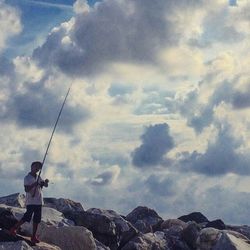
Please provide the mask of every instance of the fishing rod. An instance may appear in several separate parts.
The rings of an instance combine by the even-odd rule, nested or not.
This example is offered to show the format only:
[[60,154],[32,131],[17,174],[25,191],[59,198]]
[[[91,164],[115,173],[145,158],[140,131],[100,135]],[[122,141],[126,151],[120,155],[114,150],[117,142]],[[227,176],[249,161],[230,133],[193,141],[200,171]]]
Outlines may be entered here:
[[49,141],[48,145],[45,152],[42,163],[42,166],[40,170],[36,181],[37,185],[35,187],[34,192],[32,196],[33,197],[34,197],[37,189],[38,183],[41,173],[42,169],[46,159],[50,145],[54,134],[59,120],[65,104],[71,88],[72,84],[71,85],[68,90],[65,97],[60,110],[56,121],[51,135]]

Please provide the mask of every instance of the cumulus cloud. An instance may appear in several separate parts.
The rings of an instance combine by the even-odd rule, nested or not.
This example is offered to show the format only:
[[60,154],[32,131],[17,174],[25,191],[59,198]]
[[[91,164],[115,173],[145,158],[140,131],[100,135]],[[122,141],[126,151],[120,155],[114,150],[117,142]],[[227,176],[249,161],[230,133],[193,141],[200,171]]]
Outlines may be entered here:
[[6,4],[4,0],[1,0],[0,3],[0,53],[6,46],[7,42],[9,38],[21,32],[22,28],[19,12],[14,8]]
[[204,174],[209,176],[224,175],[228,173],[234,173],[240,175],[250,175],[250,168],[249,166],[250,160],[249,156],[244,154],[239,151],[240,147],[242,147],[243,141],[239,138],[235,138],[228,124],[218,126],[218,133],[216,138],[214,141],[210,141],[205,152],[204,153],[200,153],[196,151],[192,153],[182,153],[178,164],[180,164],[181,171],[194,171],[198,173]]
[[92,179],[90,183],[93,185],[106,185],[110,184],[117,179],[120,173],[120,167],[116,165],[115,165],[98,175],[96,177]]
[[[193,9],[202,6],[200,2],[190,4],[185,1],[178,1],[178,4],[172,0],[165,1],[161,0],[156,4],[149,0],[144,1],[140,0],[136,1],[127,0],[119,1],[112,1],[108,0],[95,5],[90,11],[79,12],[77,16],[69,22],[63,24],[59,27],[53,30],[43,45],[35,50],[33,55],[36,60],[44,67],[56,66],[69,75],[86,75],[99,73],[111,63],[118,62],[126,62],[148,64],[153,64],[157,63],[158,54],[162,48],[178,44],[182,34],[187,30],[183,24],[186,20],[176,18],[175,14],[183,9]],[[85,6],[85,1],[78,1],[75,6],[81,5]],[[66,36],[69,41],[66,46],[64,42]],[[183,25],[178,25],[180,21]]]
[[[27,93],[21,94],[23,93],[17,94],[6,104],[8,108],[5,111],[1,116],[2,120],[8,120],[12,119],[16,120],[18,125],[22,127],[35,127],[40,128],[49,127],[53,127],[61,106],[62,104],[62,100],[52,93],[46,90],[40,91],[36,91],[36,89],[32,89]],[[60,123],[60,127],[66,131],[72,129],[73,125],[85,120],[89,117],[89,112],[82,107],[74,107],[67,105],[64,110],[61,119]]]
[[170,178],[172,177],[163,177],[160,175],[152,174],[154,175],[149,176],[147,180],[145,182],[146,185],[150,191],[152,193],[159,196],[167,197],[172,196],[175,194],[176,194],[177,189],[174,180]]
[[165,164],[164,161],[164,155],[167,154],[170,150],[174,148],[174,143],[173,139],[169,133],[169,128],[168,124],[164,123],[165,124],[158,124],[149,126],[141,137],[142,145],[135,149],[132,153],[132,161],[135,166],[141,168],[147,168],[161,164]]

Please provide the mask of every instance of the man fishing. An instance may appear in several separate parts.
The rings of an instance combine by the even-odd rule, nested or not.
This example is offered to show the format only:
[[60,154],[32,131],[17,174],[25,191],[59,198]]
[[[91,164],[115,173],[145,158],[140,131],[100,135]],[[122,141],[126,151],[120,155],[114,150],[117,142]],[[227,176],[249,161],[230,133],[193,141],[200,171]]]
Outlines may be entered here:
[[30,222],[33,214],[33,231],[31,239],[32,244],[40,243],[39,242],[39,240],[36,235],[38,226],[41,221],[42,209],[42,205],[44,204],[42,190],[43,187],[48,187],[49,179],[43,180],[40,176],[39,174],[37,177],[37,173],[42,169],[42,163],[38,161],[36,161],[31,164],[31,171],[25,176],[24,181],[24,187],[26,194],[26,211],[24,215],[21,220],[14,225],[10,230],[11,235],[16,235],[17,230],[21,227],[20,226],[26,222]]
[[[33,214],[33,231],[31,241],[34,245],[39,242],[39,240],[36,235],[37,229],[40,222],[41,222],[42,206],[44,204],[43,200],[42,189],[44,187],[48,187],[49,180],[47,178],[44,182],[40,176],[41,172],[44,165],[48,151],[60,117],[67,98],[69,94],[71,87],[70,86],[65,97],[60,110],[56,121],[51,135],[49,141],[44,157],[42,162],[36,161],[31,164],[31,171],[24,179],[24,186],[26,194],[26,204],[27,210],[22,219],[18,222],[10,229],[10,233],[15,236],[17,231],[24,222],[30,222]],[[38,171],[40,173],[37,175]]]

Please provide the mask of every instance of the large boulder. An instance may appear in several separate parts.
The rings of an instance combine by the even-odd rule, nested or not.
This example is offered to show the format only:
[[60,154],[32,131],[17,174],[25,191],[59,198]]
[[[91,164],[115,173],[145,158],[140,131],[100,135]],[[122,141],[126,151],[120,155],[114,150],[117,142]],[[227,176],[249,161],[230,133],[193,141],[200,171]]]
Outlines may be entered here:
[[230,250],[250,250],[250,242],[246,239],[243,237],[232,232],[229,232],[223,231],[215,245],[213,246],[212,250],[219,250],[223,249]]
[[222,230],[226,229],[226,226],[222,220],[219,219],[211,221],[206,224],[206,227],[212,227],[217,229]]
[[69,199],[65,199],[61,198],[58,199],[54,198],[44,198],[44,206],[47,207],[53,208],[63,213],[69,211],[69,210],[76,211],[84,211],[83,207],[82,207],[81,203],[73,201]]
[[41,223],[41,225],[38,230],[38,234],[41,241],[58,246],[63,250],[67,250],[71,249],[78,250],[96,250],[96,246],[95,241],[91,232],[85,228],[80,226],[73,226],[63,227],[49,226],[43,223]]
[[0,197],[0,204],[4,204],[9,206],[16,207],[24,208],[25,206],[25,196],[24,194],[16,193],[15,194],[7,195],[9,196]]
[[250,226],[244,225],[242,226],[227,226],[227,228],[240,233],[245,236],[250,240]]
[[223,233],[214,228],[205,228],[203,229],[202,229],[198,238],[197,239],[197,249],[200,250],[210,250],[215,246],[222,234]]
[[0,242],[0,249],[3,250],[30,250],[34,249],[30,246],[24,241],[19,241],[15,242]]
[[0,229],[0,242],[11,242],[22,241],[23,239],[23,238],[17,235],[15,236],[11,235],[8,230],[6,230]]
[[136,208],[126,216],[126,220],[132,223],[133,226],[143,233],[152,232],[158,231],[160,228],[161,223],[162,225],[163,220],[154,210],[147,207],[140,206]]
[[206,223],[210,221],[201,213],[199,212],[194,212],[187,215],[184,215],[178,218],[179,219],[185,222],[193,221],[199,224],[200,223]]
[[164,221],[163,221],[161,225],[161,229],[163,230],[166,229],[170,229],[172,227],[181,227],[183,229],[187,227],[189,225],[181,220],[177,219],[169,219]]
[[62,249],[57,246],[55,246],[42,242],[41,242],[35,246],[31,246],[25,241],[23,241],[19,240],[21,241],[11,242],[0,242],[0,249],[3,250],[38,250],[60,250]]
[[188,223],[187,227],[183,229],[183,231],[181,233],[181,237],[191,249],[196,249],[196,242],[200,234],[200,230],[201,230],[200,226],[196,223],[195,222],[192,222]]
[[135,236],[138,232],[133,226],[113,210],[105,210],[93,208],[86,211],[78,212],[69,212],[65,214],[67,218],[74,221],[76,225],[85,227],[89,229],[93,234],[96,239],[112,249],[116,249],[122,246]]
[[169,246],[168,248],[168,243],[163,232],[155,232],[157,233],[153,233],[141,234],[141,233],[130,241],[123,247],[122,246],[121,250],[170,250]]
[[11,211],[6,205],[1,205],[0,203],[0,228],[7,229],[9,229],[16,224],[18,220],[15,217]]
[[[24,213],[25,213],[26,209],[22,208],[12,207],[0,204],[0,227],[7,229],[10,229],[16,222],[22,218]],[[44,207],[42,209],[42,222],[48,225],[53,225],[57,227],[67,226],[71,226],[74,225],[74,222],[67,219],[66,219],[62,213],[52,208]],[[32,233],[32,223],[24,223],[21,228],[20,230],[22,234],[27,235],[31,235]]]

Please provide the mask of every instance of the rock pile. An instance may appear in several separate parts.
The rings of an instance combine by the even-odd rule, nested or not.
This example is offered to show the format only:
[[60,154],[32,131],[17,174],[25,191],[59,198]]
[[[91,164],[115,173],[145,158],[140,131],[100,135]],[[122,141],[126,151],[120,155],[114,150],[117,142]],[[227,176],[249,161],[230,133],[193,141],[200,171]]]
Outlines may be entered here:
[[31,246],[29,239],[31,232],[31,225],[27,223],[23,225],[18,235],[14,237],[7,232],[22,216],[25,211],[24,206],[24,196],[20,194],[14,194],[12,195],[0,198],[0,249],[19,250],[29,249],[50,250],[155,250],[250,250],[250,227],[245,225],[243,226],[235,226],[225,225],[222,220],[209,221],[205,216],[198,212],[196,212],[173,219],[164,219],[159,216],[156,211],[146,207],[137,207],[126,216],[122,216],[112,210],[105,210],[97,208],[92,208],[85,211],[81,204],[68,199],[45,198],[42,221],[39,226],[38,233],[41,242],[35,246]]

